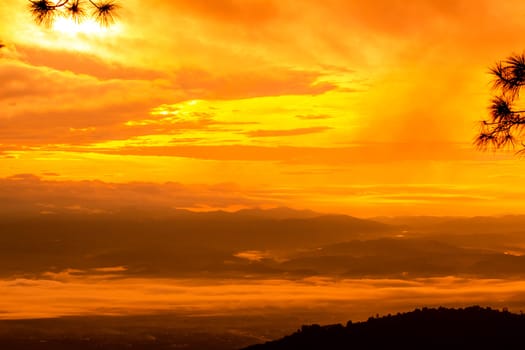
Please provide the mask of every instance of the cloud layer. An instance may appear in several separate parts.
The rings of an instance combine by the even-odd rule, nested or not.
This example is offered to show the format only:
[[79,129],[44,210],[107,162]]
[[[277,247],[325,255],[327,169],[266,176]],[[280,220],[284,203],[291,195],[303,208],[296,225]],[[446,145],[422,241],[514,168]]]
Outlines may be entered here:
[[[6,46],[0,50],[0,176],[57,172],[65,179],[193,183],[235,182],[247,189],[303,187],[305,193],[329,183],[336,185],[404,185],[444,187],[474,187],[477,198],[489,198],[487,187],[506,194],[516,181],[500,174],[521,173],[521,162],[510,155],[477,154],[472,146],[478,121],[485,118],[490,89],[487,66],[521,48],[524,25],[519,15],[524,8],[522,2],[472,1],[409,1],[397,4],[390,1],[301,1],[205,1],[153,1],[146,9],[141,1],[127,1],[116,26],[104,30],[66,24],[48,28],[34,25],[23,2],[8,0],[0,4],[0,26]],[[387,193],[384,202],[413,203],[414,213],[427,213],[428,208],[420,206],[423,194]],[[294,203],[298,206],[326,207],[326,191],[311,200]],[[515,200],[492,206],[507,212],[522,212],[523,206]],[[329,210],[344,211],[356,210],[341,198],[329,201]],[[451,196],[445,192],[440,198],[454,198],[463,206],[472,195]]]
[[[40,318],[73,315],[122,315],[170,312],[187,316],[213,315],[250,315],[263,313],[268,314],[275,308],[292,312],[305,308],[315,311],[317,321],[326,318],[334,319],[334,309],[340,318],[339,322],[365,320],[374,313],[385,314],[391,312],[407,311],[421,306],[467,306],[472,304],[489,305],[496,307],[510,306],[511,311],[517,311],[525,305],[524,297],[525,285],[520,281],[464,279],[451,277],[410,280],[335,280],[316,278],[294,281],[275,280],[255,281],[231,281],[219,284],[204,280],[138,279],[111,280],[101,276],[89,278],[76,278],[65,273],[56,279],[42,280],[28,280],[20,279],[0,281],[0,287],[3,297],[0,303],[0,318]],[[501,305],[493,300],[501,300]]]

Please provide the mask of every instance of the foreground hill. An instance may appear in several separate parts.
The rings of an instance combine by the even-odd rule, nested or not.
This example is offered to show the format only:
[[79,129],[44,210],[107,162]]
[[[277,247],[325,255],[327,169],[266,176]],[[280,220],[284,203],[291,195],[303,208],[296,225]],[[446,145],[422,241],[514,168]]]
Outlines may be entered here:
[[525,335],[525,315],[474,306],[463,309],[449,309],[445,308],[416,310],[411,312],[378,318],[371,318],[365,322],[353,323],[349,321],[346,326],[340,325],[321,326],[317,325],[304,326],[295,333],[279,340],[249,347],[245,350],[307,349],[439,349],[487,349],[522,348]]

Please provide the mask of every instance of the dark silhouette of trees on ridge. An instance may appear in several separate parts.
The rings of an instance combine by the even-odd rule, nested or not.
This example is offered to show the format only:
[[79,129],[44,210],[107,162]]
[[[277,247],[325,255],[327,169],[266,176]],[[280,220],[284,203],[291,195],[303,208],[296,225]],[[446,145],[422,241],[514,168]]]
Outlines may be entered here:
[[333,349],[407,349],[411,350],[427,349],[436,350],[447,349],[451,350],[460,349],[511,349],[523,347],[523,334],[525,334],[525,315],[512,313],[505,309],[501,311],[477,306],[466,307],[468,308],[452,309],[442,307],[417,309],[413,311],[394,315],[370,317],[367,321],[354,323],[350,321],[345,326],[338,324],[325,326],[315,325],[304,326],[296,332],[281,339],[248,347],[244,350]]
[[513,54],[504,60],[497,63],[490,69],[490,73],[494,77],[493,86],[496,93],[491,102],[490,109],[490,119],[481,121],[481,129],[479,134],[476,138],[475,143],[480,149],[496,149],[514,148],[519,143],[522,149],[519,152],[525,152],[525,141],[523,135],[523,131],[525,124],[525,109],[515,106],[519,101],[521,87],[525,85],[525,54]]
[[60,0],[56,1],[44,0],[29,0],[29,9],[36,23],[40,25],[50,26],[54,21],[57,16],[68,17],[79,23],[89,16],[93,18],[101,25],[107,27],[114,23],[120,6],[116,1],[112,0],[93,1],[91,0]]

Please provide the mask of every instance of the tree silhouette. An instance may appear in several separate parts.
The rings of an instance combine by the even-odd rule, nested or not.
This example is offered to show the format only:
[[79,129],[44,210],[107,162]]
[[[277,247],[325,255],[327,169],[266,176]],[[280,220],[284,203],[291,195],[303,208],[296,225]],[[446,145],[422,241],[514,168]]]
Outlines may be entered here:
[[[120,6],[115,0],[103,0],[98,2],[90,0],[61,0],[56,1],[42,0],[29,0],[29,9],[36,23],[41,25],[50,26],[54,21],[57,16],[68,17],[78,23],[85,19],[89,15],[103,26],[108,26],[114,23],[117,12]],[[88,6],[92,9],[88,15]]]
[[520,152],[525,151],[525,141],[523,135],[523,131],[525,124],[525,110],[516,108],[516,105],[519,101],[519,94],[521,89],[525,84],[525,54],[513,54],[506,59],[497,63],[490,69],[490,73],[494,76],[493,87],[497,92],[491,101],[490,110],[490,119],[482,121],[481,126],[481,130],[475,141],[476,145],[483,149],[503,149],[508,147],[514,148],[518,142],[522,148]]
[[371,317],[365,322],[348,322],[346,327],[339,325],[322,326],[318,325],[304,326],[296,332],[283,338],[263,344],[249,346],[243,350],[328,349],[401,349],[410,350],[414,349],[441,350],[498,348],[503,349],[517,349],[523,346],[523,330],[525,326],[525,316],[512,313],[507,310],[502,311],[476,306],[472,306],[462,309],[451,309],[442,307],[417,309],[410,312],[380,317]]

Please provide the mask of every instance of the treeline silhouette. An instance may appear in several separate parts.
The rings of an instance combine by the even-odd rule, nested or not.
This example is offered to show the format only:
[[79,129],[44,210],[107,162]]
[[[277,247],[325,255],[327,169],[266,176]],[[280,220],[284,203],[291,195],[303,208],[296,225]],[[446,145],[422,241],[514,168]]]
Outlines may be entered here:
[[246,350],[307,349],[477,349],[495,349],[522,348],[525,343],[525,315],[476,306],[465,308],[456,309],[444,308],[429,308],[417,309],[411,312],[379,317],[371,317],[365,322],[353,323],[349,321],[346,326],[340,324],[324,326],[316,325],[304,326],[295,333],[278,340],[248,347]]

